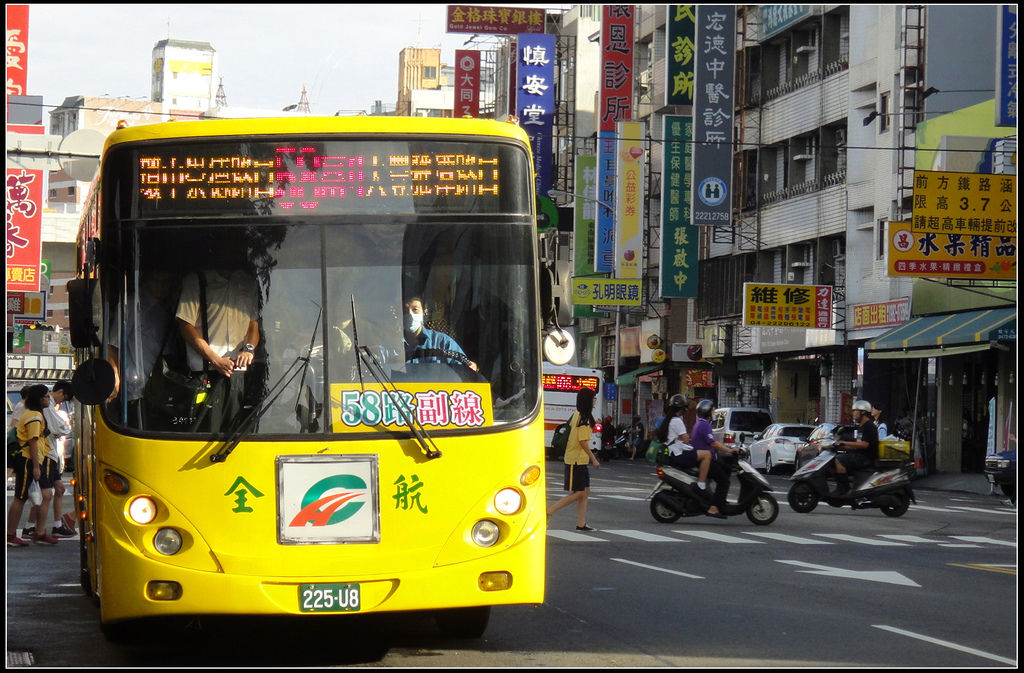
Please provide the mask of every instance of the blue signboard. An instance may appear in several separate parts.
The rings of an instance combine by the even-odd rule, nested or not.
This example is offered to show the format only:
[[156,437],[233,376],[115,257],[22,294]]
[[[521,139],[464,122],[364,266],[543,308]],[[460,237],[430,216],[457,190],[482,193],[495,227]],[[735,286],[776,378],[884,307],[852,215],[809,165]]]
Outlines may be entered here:
[[517,101],[516,108],[521,126],[530,138],[535,164],[537,194],[546,194],[552,186],[553,160],[553,120],[555,109],[555,36],[547,34],[518,34],[517,39]]
[[996,97],[996,126],[1017,126],[1017,5],[1001,5],[998,10],[998,25]]

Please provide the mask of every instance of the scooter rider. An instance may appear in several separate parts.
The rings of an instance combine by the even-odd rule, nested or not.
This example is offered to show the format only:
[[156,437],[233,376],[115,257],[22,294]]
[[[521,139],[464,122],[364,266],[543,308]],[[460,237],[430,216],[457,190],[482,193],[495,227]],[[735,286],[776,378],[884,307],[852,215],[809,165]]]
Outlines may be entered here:
[[851,487],[849,474],[857,470],[873,468],[878,453],[879,441],[878,430],[874,422],[871,403],[865,400],[856,400],[853,405],[854,420],[859,426],[855,432],[855,441],[842,440],[834,442],[837,448],[847,449],[847,452],[838,454],[835,463],[835,468],[837,480],[837,494],[847,493]]
[[696,410],[697,420],[691,433],[693,448],[699,452],[704,451],[709,452],[711,457],[709,465],[708,474],[716,485],[711,507],[707,511],[708,515],[717,518],[726,518],[720,511],[725,506],[729,485],[729,472],[717,461],[717,451],[723,451],[731,453],[737,453],[738,449],[728,447],[715,439],[710,421],[715,404],[709,399],[702,399],[698,404]]

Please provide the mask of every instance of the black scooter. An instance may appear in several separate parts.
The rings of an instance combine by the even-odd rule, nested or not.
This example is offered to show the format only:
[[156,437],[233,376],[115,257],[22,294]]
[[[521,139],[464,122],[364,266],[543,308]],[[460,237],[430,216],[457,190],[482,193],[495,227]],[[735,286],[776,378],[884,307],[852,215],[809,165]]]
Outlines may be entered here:
[[[656,522],[671,523],[682,517],[704,515],[711,503],[709,492],[698,488],[698,466],[684,470],[659,463],[655,468],[660,481],[649,495],[651,513]],[[719,510],[726,516],[745,514],[750,521],[757,525],[770,525],[779,514],[779,504],[770,492],[771,487],[767,479],[751,466],[747,460],[750,454],[742,449],[739,457],[720,452],[719,459],[732,474],[736,474],[740,485],[740,492],[736,501],[727,500],[725,506]],[[714,488],[713,483],[709,483],[708,488]]]
[[854,509],[878,508],[888,517],[898,517],[907,512],[911,502],[917,503],[910,484],[913,462],[908,460],[891,469],[873,469],[856,471],[850,475],[853,479],[853,485],[844,492],[830,488],[830,482],[835,482],[832,466],[839,451],[830,443],[824,443],[819,455],[796,471],[790,478],[794,482],[788,493],[788,501],[793,510],[799,513],[809,513],[822,501],[833,507],[849,506]]

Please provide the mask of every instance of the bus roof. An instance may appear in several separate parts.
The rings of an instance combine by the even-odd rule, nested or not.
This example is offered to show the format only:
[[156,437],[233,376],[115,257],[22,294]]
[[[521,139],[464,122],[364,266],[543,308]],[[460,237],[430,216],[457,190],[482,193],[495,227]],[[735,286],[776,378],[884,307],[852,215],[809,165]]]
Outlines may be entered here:
[[195,137],[253,136],[339,134],[393,134],[486,135],[516,139],[528,145],[529,141],[525,132],[517,123],[470,118],[368,117],[297,117],[275,118],[219,119],[189,121],[172,121],[136,126],[128,126],[111,134],[105,143],[104,152],[116,145],[128,142]]

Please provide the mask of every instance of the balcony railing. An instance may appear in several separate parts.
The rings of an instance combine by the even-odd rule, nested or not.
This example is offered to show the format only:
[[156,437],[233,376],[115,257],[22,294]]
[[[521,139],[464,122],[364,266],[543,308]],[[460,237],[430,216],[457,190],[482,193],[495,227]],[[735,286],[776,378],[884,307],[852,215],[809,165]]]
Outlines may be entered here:
[[819,179],[812,180],[771,191],[761,193],[760,203],[762,207],[800,196],[815,192],[845,183],[847,171],[843,170],[828,174]]

